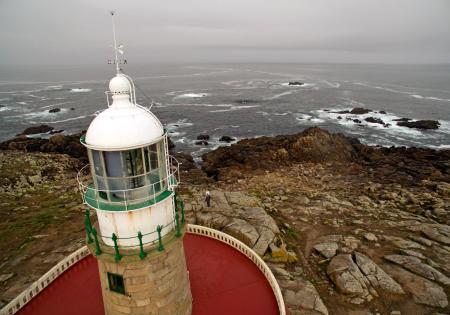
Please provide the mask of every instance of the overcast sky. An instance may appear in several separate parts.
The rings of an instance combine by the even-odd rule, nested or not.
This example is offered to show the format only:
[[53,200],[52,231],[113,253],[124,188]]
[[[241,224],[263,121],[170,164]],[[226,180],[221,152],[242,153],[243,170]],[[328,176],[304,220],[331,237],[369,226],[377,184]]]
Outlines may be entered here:
[[0,0],[0,65],[13,64],[21,65],[36,64],[103,64],[111,55],[112,34],[109,10],[115,8],[118,39],[125,47],[127,58],[136,63],[259,62],[322,62],[379,63],[450,63],[450,0],[206,0],[35,0]]

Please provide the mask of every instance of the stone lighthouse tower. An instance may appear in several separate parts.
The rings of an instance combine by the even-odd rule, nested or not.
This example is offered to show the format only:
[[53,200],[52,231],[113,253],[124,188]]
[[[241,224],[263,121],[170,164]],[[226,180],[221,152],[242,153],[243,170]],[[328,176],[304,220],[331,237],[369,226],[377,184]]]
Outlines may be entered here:
[[[86,211],[85,221],[88,247],[97,258],[106,315],[132,314],[185,315],[191,314],[192,298],[183,245],[184,227],[184,215],[181,202],[176,200],[175,189],[178,183],[178,164],[175,159],[168,155],[167,134],[157,117],[148,109],[137,104],[134,85],[131,78],[121,72],[117,65],[117,75],[109,82],[108,108],[98,114],[89,127],[85,137],[80,140],[87,148],[90,165],[85,167],[85,174],[80,180],[84,203],[96,212],[97,222],[91,219],[90,210]],[[118,66],[117,52],[115,62]]]

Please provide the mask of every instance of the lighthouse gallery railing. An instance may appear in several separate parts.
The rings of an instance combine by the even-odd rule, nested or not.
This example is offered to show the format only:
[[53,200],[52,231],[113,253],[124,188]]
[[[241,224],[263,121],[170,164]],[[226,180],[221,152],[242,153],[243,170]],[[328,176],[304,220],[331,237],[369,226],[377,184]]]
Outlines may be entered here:
[[[174,157],[169,155],[168,158],[169,165],[168,176],[150,184],[134,188],[117,190],[105,189],[97,189],[94,185],[90,172],[89,164],[84,166],[77,174],[77,179],[84,203],[96,209],[108,211],[126,211],[139,209],[157,203],[172,193],[173,187],[177,186],[179,182],[179,163]],[[139,177],[146,176],[147,174],[131,177],[130,180]],[[135,197],[140,194],[144,195],[144,197]],[[167,189],[162,189],[163,187],[167,187]]]

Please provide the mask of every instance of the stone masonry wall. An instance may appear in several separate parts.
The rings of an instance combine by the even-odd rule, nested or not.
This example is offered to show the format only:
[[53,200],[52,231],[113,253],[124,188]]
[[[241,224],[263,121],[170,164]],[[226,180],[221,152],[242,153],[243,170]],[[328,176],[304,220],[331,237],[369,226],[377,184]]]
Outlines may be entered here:
[[[182,239],[182,237],[173,241],[161,252],[154,253],[143,260],[131,260],[123,259],[117,263],[110,259],[105,259],[103,255],[98,256],[99,269],[102,288],[102,292],[106,315],[149,315],[153,314],[162,315],[190,315],[192,308],[192,298]],[[107,272],[123,275],[125,288],[125,295],[118,293],[109,290]]]

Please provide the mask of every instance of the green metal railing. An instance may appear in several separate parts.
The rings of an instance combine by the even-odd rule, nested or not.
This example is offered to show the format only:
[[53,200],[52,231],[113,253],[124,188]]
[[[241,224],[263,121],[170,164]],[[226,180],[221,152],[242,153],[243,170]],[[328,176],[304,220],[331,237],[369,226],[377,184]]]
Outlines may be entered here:
[[[175,193],[174,201],[175,205],[175,219],[164,226],[158,225],[155,231],[143,234],[139,231],[136,236],[130,237],[119,237],[114,233],[110,236],[101,235],[101,238],[107,238],[112,240],[114,245],[111,246],[104,243],[100,244],[98,233],[96,229],[92,225],[90,217],[90,210],[86,208],[84,224],[87,236],[87,243],[90,244],[94,243],[95,249],[95,255],[110,254],[103,250],[102,251],[102,246],[106,246],[114,249],[114,257],[116,262],[120,261],[125,256],[137,255],[135,253],[131,254],[121,253],[121,248],[132,247],[134,248],[139,247],[138,257],[144,260],[148,253],[144,249],[144,245],[157,244],[157,251],[165,251],[162,234],[163,230],[170,227],[175,223],[175,235],[177,238],[182,236],[182,228],[185,224],[184,201],[178,198],[177,198]],[[139,245],[118,245],[118,241],[122,239],[126,240],[135,239],[137,239]],[[159,234],[158,235],[157,239],[145,243],[142,241],[143,237],[155,233]]]

